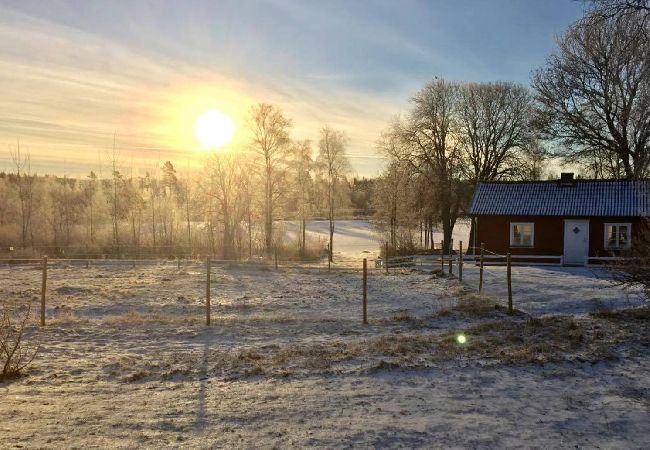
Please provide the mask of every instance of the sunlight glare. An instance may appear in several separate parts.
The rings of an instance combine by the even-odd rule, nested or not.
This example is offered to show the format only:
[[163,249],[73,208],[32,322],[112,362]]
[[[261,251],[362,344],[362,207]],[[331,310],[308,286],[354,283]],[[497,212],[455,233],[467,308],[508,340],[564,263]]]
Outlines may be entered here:
[[210,110],[200,115],[196,120],[194,128],[195,136],[203,150],[208,150],[217,149],[222,147],[230,142],[234,134],[234,124],[231,118],[227,115],[217,110]]

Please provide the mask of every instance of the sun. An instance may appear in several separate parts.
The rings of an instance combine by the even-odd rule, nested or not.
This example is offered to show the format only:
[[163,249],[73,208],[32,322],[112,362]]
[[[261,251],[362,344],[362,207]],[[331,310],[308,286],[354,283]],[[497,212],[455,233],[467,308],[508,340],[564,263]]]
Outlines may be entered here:
[[194,129],[194,134],[202,149],[206,150],[217,149],[222,147],[230,142],[234,134],[234,124],[229,116],[217,110],[210,110],[201,114],[195,122]]

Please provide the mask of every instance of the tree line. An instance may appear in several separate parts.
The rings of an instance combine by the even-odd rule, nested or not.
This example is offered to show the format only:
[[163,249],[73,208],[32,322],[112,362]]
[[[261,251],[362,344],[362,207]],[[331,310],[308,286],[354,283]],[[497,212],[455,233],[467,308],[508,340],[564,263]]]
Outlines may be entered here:
[[[278,250],[304,258],[313,256],[327,246],[331,258],[334,245],[335,217],[352,217],[369,212],[368,180],[352,177],[346,150],[348,143],[345,133],[328,126],[323,126],[315,145],[309,140],[293,140],[290,135],[292,123],[277,106],[261,103],[251,108],[247,124],[251,137],[250,145],[244,149],[211,152],[199,172],[182,171],[170,161],[159,164],[143,176],[133,176],[133,169],[120,164],[119,145],[114,145],[110,158],[109,176],[98,176],[93,170],[85,177],[38,176],[31,171],[29,155],[21,152],[20,143],[10,152],[15,171],[0,174],[0,241],[4,251],[14,246],[14,254],[38,251],[60,256],[183,256],[212,254],[226,258],[238,258],[269,254]],[[307,219],[323,218],[329,222],[329,240],[319,245],[308,240]],[[298,232],[286,233],[287,221],[297,223]]]

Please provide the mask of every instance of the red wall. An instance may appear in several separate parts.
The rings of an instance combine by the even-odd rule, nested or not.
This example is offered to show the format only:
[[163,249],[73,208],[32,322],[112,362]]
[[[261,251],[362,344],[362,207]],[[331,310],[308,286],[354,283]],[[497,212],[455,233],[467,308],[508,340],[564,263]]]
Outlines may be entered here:
[[[589,238],[589,256],[602,256],[611,254],[611,252],[604,249],[604,231],[605,223],[632,223],[632,236],[638,235],[643,223],[640,218],[590,218],[568,217],[528,216],[480,216],[476,219],[476,247],[484,243],[487,250],[501,254],[507,253],[523,255],[562,255],[564,238],[564,219],[581,219],[590,221]],[[534,247],[510,247],[510,222],[534,222]]]

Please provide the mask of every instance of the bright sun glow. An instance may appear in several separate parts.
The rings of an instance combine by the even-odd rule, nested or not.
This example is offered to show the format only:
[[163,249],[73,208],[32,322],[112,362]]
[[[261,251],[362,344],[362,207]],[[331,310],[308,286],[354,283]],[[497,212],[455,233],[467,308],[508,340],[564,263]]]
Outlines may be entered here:
[[194,128],[195,136],[203,150],[219,149],[231,141],[234,133],[234,124],[230,117],[223,113],[217,110],[210,110],[200,115],[196,120]]

